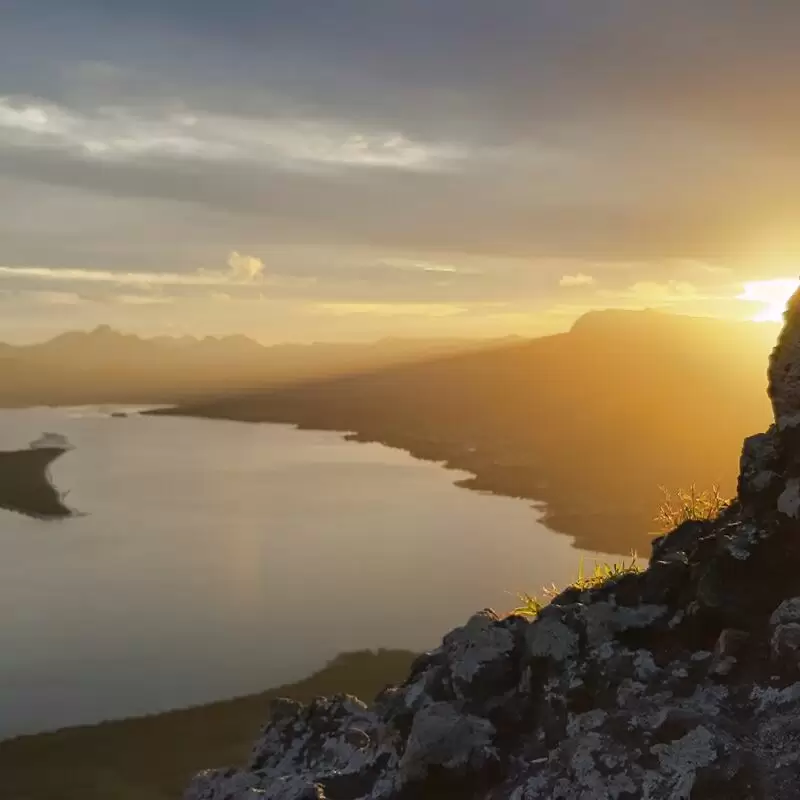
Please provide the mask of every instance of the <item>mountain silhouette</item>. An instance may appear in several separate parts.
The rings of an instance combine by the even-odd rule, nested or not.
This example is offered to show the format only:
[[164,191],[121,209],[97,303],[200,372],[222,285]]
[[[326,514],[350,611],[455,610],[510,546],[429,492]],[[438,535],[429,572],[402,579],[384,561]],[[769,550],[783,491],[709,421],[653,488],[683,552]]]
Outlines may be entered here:
[[20,346],[0,343],[0,406],[67,405],[110,403],[169,404],[323,376],[327,376],[427,357],[439,353],[479,347],[480,343],[463,340],[386,340],[368,343],[325,343],[264,345],[243,335],[193,337],[189,336],[144,338],[118,331],[106,324],[89,331],[68,331],[42,343]]

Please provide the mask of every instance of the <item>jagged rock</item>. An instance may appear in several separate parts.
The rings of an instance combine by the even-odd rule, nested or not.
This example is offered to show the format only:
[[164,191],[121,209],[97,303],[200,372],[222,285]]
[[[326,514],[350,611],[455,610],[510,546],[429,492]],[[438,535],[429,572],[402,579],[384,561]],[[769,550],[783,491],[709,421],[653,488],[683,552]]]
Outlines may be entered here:
[[721,632],[714,649],[711,663],[709,667],[709,674],[717,676],[727,676],[737,664],[737,656],[746,644],[750,637],[748,632],[736,629],[726,628]]
[[790,518],[795,519],[800,518],[800,478],[791,478],[787,482],[777,501],[777,507],[778,511]]
[[800,597],[795,597],[786,600],[777,607],[771,616],[769,622],[772,632],[770,643],[771,656],[774,661],[780,662],[785,669],[789,670],[800,663]]
[[767,432],[754,435],[745,439],[740,460],[740,469],[738,483],[738,496],[745,502],[770,502],[780,489],[780,473],[779,446],[776,427],[772,426]]
[[401,786],[423,781],[431,771],[437,769],[458,775],[476,775],[487,765],[497,760],[497,752],[493,746],[493,738],[496,732],[493,726],[488,720],[459,712],[455,707],[446,703],[436,703],[426,707],[416,715],[398,769],[398,782]]
[[793,298],[783,334],[770,361],[769,387],[777,422],[768,432],[747,439],[743,448],[738,498],[714,521],[685,523],[655,542],[648,569],[586,591],[565,589],[534,621],[484,610],[444,637],[440,646],[416,660],[405,683],[382,692],[371,708],[346,695],[304,705],[278,701],[244,770],[213,770],[198,775],[185,794],[186,800],[632,800],[796,800],[800,795],[800,511],[800,297]]
[[727,628],[721,632],[715,647],[714,654],[714,658],[722,658],[735,657],[744,648],[750,637],[748,632],[741,630]]
[[775,627],[771,640],[771,651],[773,659],[780,661],[780,659],[797,663],[800,649],[800,624],[796,623],[780,624]]
[[653,540],[650,564],[660,561],[665,561],[677,557],[686,559],[701,537],[709,532],[709,524],[703,521],[687,520],[681,524],[670,533],[660,536]]
[[793,597],[783,601],[775,610],[770,617],[769,624],[773,626],[790,623],[800,623],[800,597]]
[[271,779],[256,772],[249,772],[229,770],[212,770],[198,774],[183,797],[187,800],[219,800],[223,798],[246,798],[256,800],[265,796],[273,800],[327,800],[322,786],[297,776],[276,777]]
[[507,627],[494,624],[498,621],[498,616],[488,609],[473,616],[463,628],[455,629],[444,638],[442,646],[450,666],[451,684],[455,696],[461,698],[476,690],[475,684],[479,682],[485,683],[490,692],[497,689],[498,685],[509,684],[514,681],[515,676],[509,669],[509,655],[515,648],[515,637],[513,631]]
[[768,394],[771,400],[775,419],[779,430],[794,427],[800,420],[800,288],[789,301],[784,317],[784,325],[770,358],[768,372]]
[[562,661],[570,657],[577,651],[579,640],[578,634],[558,618],[550,617],[540,620],[539,624],[532,626],[526,637],[529,655],[535,658],[549,658],[555,661]]

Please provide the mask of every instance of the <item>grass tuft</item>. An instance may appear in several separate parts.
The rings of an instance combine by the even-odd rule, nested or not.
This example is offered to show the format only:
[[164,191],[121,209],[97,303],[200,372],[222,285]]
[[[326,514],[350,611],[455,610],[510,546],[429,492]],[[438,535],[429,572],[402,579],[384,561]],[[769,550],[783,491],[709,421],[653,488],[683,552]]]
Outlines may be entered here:
[[664,499],[658,510],[655,519],[662,532],[670,531],[686,521],[698,521],[715,519],[731,502],[722,496],[718,485],[712,485],[711,489],[698,491],[693,483],[688,489],[679,489],[672,491],[660,486]]
[[[577,578],[567,587],[584,591],[600,587],[609,581],[627,574],[637,574],[642,572],[636,553],[631,553],[630,561],[612,562],[614,563],[596,562],[591,572],[585,572],[583,558],[581,559]],[[518,594],[520,604],[509,613],[513,615],[520,615],[532,617],[537,616],[550,600],[562,591],[554,583],[549,587],[543,587],[542,593],[545,599],[525,593]]]

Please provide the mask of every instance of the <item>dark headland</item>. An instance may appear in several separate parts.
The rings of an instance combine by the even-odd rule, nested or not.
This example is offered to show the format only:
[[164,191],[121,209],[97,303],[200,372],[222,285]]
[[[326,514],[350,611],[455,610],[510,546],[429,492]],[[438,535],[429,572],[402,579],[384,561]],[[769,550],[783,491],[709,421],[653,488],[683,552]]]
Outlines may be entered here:
[[0,508],[37,518],[60,518],[69,516],[72,512],[62,501],[61,495],[49,480],[49,466],[67,450],[56,447],[43,447],[13,451],[0,451]]

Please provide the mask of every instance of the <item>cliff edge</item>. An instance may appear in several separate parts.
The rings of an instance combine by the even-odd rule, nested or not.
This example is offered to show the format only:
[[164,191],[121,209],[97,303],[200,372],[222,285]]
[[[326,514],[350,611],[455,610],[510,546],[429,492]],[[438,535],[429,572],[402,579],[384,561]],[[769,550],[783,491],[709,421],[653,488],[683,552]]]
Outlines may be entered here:
[[724,800],[800,798],[800,388],[800,293],[790,302],[785,326],[770,361],[768,390],[777,419],[767,432],[747,438],[742,451],[737,497],[715,521],[689,521],[654,542],[648,568],[640,574],[627,574],[588,592],[570,588],[554,598],[535,620],[483,611],[444,637],[441,646],[417,659],[404,684],[384,690],[370,708],[351,696],[320,698],[307,705],[279,699],[244,769],[216,769],[199,774],[185,793],[185,800],[572,800],[654,798]]

